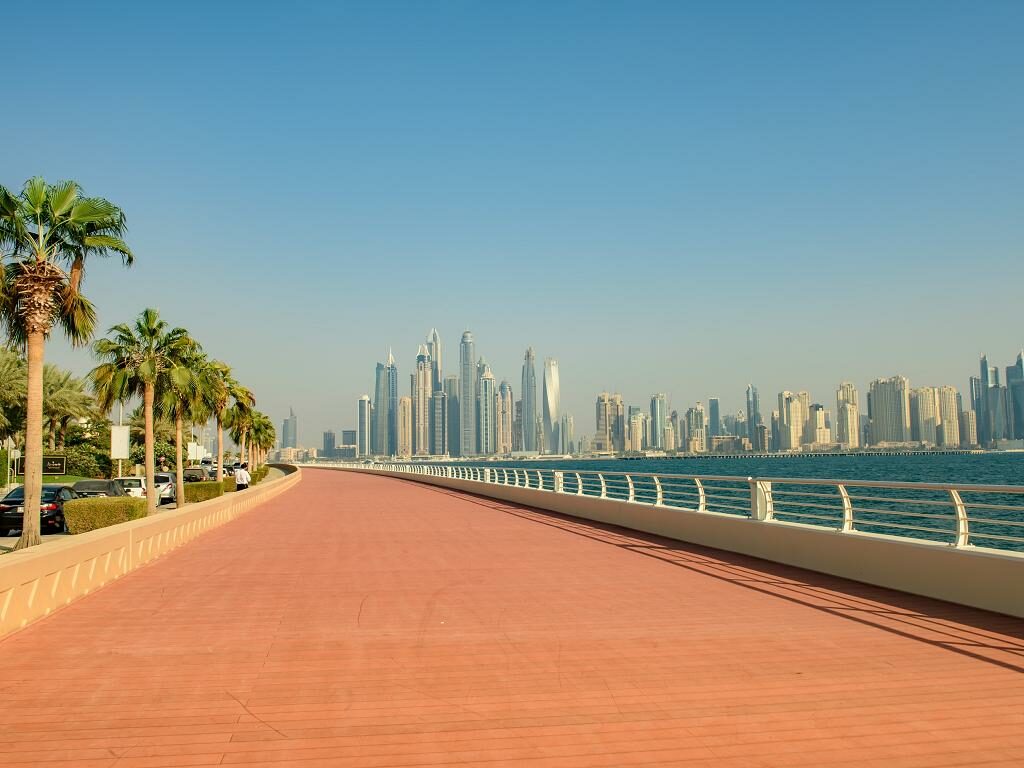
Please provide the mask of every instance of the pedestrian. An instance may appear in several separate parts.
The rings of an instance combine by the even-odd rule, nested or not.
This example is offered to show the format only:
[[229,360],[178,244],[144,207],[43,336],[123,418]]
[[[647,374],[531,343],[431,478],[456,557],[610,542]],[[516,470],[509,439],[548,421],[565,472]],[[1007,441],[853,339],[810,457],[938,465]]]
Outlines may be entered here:
[[234,474],[236,486],[236,491],[242,491],[247,489],[251,481],[251,477],[247,470],[247,463],[242,463],[238,469],[236,469]]

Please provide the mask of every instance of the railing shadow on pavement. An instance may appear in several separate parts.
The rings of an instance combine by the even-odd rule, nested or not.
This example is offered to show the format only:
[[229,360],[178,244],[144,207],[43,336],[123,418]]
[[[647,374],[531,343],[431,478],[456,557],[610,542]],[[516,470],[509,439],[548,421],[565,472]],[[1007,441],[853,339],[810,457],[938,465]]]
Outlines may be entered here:
[[691,544],[616,526],[437,486],[425,486],[413,480],[403,480],[423,488],[620,548],[741,587],[966,656],[1017,672],[1024,672],[1024,620],[866,584],[753,557]]

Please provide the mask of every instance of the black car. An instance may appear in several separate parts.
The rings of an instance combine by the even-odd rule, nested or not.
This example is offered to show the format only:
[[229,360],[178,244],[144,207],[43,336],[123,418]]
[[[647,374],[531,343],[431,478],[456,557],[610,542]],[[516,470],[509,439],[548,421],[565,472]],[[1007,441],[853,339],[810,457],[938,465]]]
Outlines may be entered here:
[[72,485],[72,490],[80,497],[86,498],[95,497],[122,497],[128,495],[121,485],[111,480],[80,480]]
[[[42,486],[40,513],[40,528],[43,533],[58,533],[66,530],[63,506],[65,502],[78,496],[73,490],[63,485],[47,484]],[[24,495],[24,486],[19,486],[7,494],[0,502],[0,536],[8,536],[12,530],[21,530],[23,523]]]

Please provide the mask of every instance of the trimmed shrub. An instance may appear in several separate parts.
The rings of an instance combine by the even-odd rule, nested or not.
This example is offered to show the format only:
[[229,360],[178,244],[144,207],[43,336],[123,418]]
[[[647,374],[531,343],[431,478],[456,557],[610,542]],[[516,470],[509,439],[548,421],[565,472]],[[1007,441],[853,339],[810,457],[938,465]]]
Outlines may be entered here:
[[98,498],[75,499],[65,502],[64,513],[68,530],[72,534],[78,534],[145,517],[147,512],[145,499],[132,497],[100,497]]
[[222,483],[223,494],[224,493],[236,492],[236,485],[234,477],[224,477]]
[[266,477],[268,473],[268,468],[264,465],[255,470],[253,474],[253,484],[258,483],[263,481]]
[[224,485],[215,481],[188,482],[184,486],[184,499],[185,503],[191,503],[204,501],[221,496],[224,492]]

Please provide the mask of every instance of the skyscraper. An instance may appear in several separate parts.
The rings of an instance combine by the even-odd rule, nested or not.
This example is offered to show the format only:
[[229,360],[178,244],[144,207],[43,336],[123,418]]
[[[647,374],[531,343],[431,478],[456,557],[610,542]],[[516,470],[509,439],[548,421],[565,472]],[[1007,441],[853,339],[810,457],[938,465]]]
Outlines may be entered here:
[[828,411],[820,404],[815,403],[810,406],[808,414],[808,423],[805,431],[808,438],[807,442],[812,445],[822,445],[831,443],[831,431],[828,425],[829,418]]
[[1009,402],[1008,409],[1009,419],[1012,424],[1012,432],[1010,436],[1017,440],[1024,439],[1024,351],[1018,354],[1015,364],[1006,368],[1006,384]]
[[479,405],[478,410],[479,422],[478,427],[479,453],[486,456],[493,455],[497,450],[497,421],[496,417],[497,393],[495,378],[489,366],[484,362],[483,371],[478,382],[479,392]]
[[625,412],[621,395],[604,392],[597,396],[596,411],[596,430],[593,447],[596,452],[618,452],[624,450],[625,424]]
[[709,420],[708,433],[709,439],[721,435],[721,425],[720,402],[718,397],[710,397],[708,408]]
[[523,451],[534,452],[538,450],[536,434],[536,426],[538,415],[536,398],[537,397],[535,363],[535,352],[531,346],[526,351],[522,368],[522,385],[521,389],[522,411],[522,424],[523,434],[522,441]]
[[428,335],[427,340],[427,351],[433,365],[432,376],[432,390],[435,391],[443,389],[442,355],[442,346],[440,337],[436,328],[433,328]]
[[327,430],[323,432],[323,439],[322,443],[323,455],[328,458],[332,457],[334,455],[336,447],[336,433],[332,430]]
[[498,388],[496,411],[497,433],[497,453],[503,455],[511,454],[513,447],[514,401],[512,389],[507,380],[503,380]]
[[477,440],[476,424],[477,392],[477,379],[474,337],[468,329],[463,335],[460,345],[460,384],[459,403],[461,436],[460,441],[460,456],[472,456],[476,454]]
[[651,421],[650,428],[650,444],[652,448],[659,450],[665,450],[664,437],[667,416],[666,409],[666,397],[664,393],[659,393],[652,396],[650,402],[650,417]]
[[445,378],[443,382],[443,390],[447,397],[447,427],[446,432],[448,453],[453,456],[459,456],[461,444],[460,411],[460,383],[459,376],[453,374]]
[[938,390],[934,387],[921,387],[910,390],[911,440],[937,446],[940,420]]
[[960,412],[960,432],[961,446],[966,448],[973,447],[978,445],[977,420],[977,416],[974,410],[968,409]]
[[[986,355],[982,354],[979,363],[980,376],[976,381],[978,385],[972,387],[973,404],[977,417],[977,428],[979,445],[987,446],[993,438],[993,432],[989,408],[990,369]],[[976,380],[971,380],[973,385]]]
[[368,395],[364,395],[359,398],[357,406],[357,457],[369,456],[372,452],[371,441],[372,409],[371,401]]
[[937,444],[945,448],[958,448],[960,443],[959,405],[958,407],[959,396],[957,390],[951,386],[943,386],[938,388],[938,425]]
[[697,402],[695,406],[688,409],[685,416],[687,439],[686,451],[692,453],[704,453],[708,451],[708,446],[705,410],[701,402]]
[[546,452],[551,453],[559,452],[559,438],[558,433],[560,428],[559,417],[560,393],[559,369],[557,360],[550,358],[546,358],[544,364],[543,389],[543,425],[545,448]]
[[896,442],[907,442],[911,439],[910,428],[909,380],[901,375],[872,381],[869,387],[869,412],[871,443],[876,445],[881,443]]
[[281,448],[297,448],[297,418],[293,409],[289,408],[289,416],[284,419],[282,427],[281,438]]
[[385,375],[387,391],[387,427],[388,455],[395,455],[397,451],[398,439],[398,422],[397,415],[399,398],[398,393],[398,369],[390,348],[387,363],[385,367]]
[[798,450],[803,443],[809,412],[809,404],[805,392],[797,393],[783,391],[778,395],[779,411],[779,429],[780,439],[779,450]]
[[431,434],[431,445],[430,452],[434,455],[445,455],[449,452],[448,439],[448,427],[449,423],[448,404],[448,395],[442,390],[437,390],[432,393],[431,400],[432,413],[430,426]]
[[859,398],[857,388],[851,382],[842,382],[837,391],[836,432],[835,439],[846,450],[860,447],[860,429]]
[[757,388],[753,384],[748,384],[746,395],[747,435],[755,449],[765,450],[767,446],[758,446],[756,441],[758,433],[756,428],[763,423],[760,411],[759,397]]
[[432,397],[434,381],[433,366],[427,345],[420,345],[416,359],[416,366],[413,379],[413,454],[418,455],[429,455],[431,451],[431,442],[432,436],[430,426],[433,409]]
[[412,399],[408,396],[399,397],[397,410],[396,429],[397,442],[396,455],[400,458],[410,458],[412,454],[412,440],[413,436],[412,421]]
[[559,442],[558,452],[564,455],[568,455],[574,453],[574,443],[575,439],[574,430],[574,419],[572,415],[568,414],[562,414],[559,432]]

